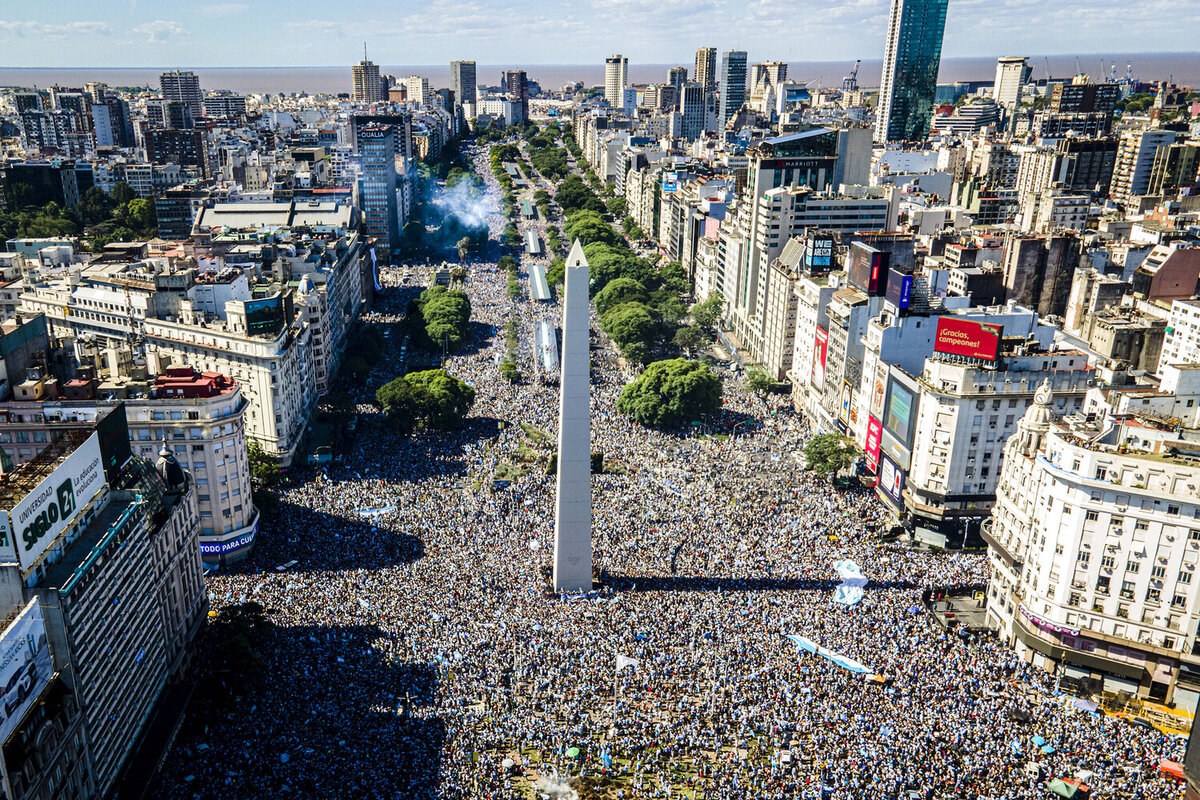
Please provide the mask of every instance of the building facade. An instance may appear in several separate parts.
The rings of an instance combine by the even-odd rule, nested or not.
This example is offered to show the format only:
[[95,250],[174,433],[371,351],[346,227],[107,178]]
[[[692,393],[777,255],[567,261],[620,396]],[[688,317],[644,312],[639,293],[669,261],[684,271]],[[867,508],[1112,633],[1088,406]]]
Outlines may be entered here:
[[929,132],[940,61],[948,0],[892,0],[884,57],[883,75],[876,114],[875,141],[881,143],[897,141],[923,141]]

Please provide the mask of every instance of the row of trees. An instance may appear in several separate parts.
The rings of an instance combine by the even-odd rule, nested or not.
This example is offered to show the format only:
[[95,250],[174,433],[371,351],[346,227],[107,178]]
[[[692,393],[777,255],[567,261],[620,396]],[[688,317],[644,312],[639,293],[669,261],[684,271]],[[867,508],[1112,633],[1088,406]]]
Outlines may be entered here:
[[465,292],[458,290],[450,290],[442,286],[431,286],[424,290],[415,302],[415,310],[422,322],[426,348],[434,350],[443,349],[455,351],[470,339],[470,328],[471,304]]
[[154,201],[140,198],[124,181],[117,183],[110,194],[95,186],[86,190],[75,210],[65,209],[56,202],[48,201],[27,184],[16,182],[4,188],[8,210],[0,213],[0,238],[41,238],[68,237],[82,234],[92,249],[98,250],[110,242],[154,238],[157,234],[156,208]]

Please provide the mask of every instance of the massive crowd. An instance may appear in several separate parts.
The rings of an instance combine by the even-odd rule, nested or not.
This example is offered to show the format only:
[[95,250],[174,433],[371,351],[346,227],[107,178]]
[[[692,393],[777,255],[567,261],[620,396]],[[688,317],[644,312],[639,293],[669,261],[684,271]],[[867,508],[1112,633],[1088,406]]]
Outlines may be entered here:
[[[518,422],[557,432],[557,388],[533,380],[510,386],[497,369],[507,320],[519,321],[521,371],[532,375],[531,330],[550,310],[507,298],[504,274],[473,264],[468,289],[480,330],[475,344],[447,361],[446,369],[477,389],[475,409],[463,430],[401,438],[385,427],[363,391],[358,442],[344,465],[293,477],[249,564],[208,578],[214,610],[252,601],[266,606],[273,627],[261,634],[259,664],[234,679],[233,700],[219,708],[199,697],[153,791],[160,798],[525,798],[534,776],[587,783],[605,797],[806,798],[1044,798],[1050,779],[1081,775],[1097,797],[1175,798],[1180,790],[1158,775],[1159,759],[1182,757],[1182,742],[1114,718],[1077,711],[1055,694],[1053,678],[1029,667],[991,637],[945,631],[920,605],[923,587],[986,582],[986,560],[979,555],[934,553],[879,543],[882,509],[865,491],[837,492],[802,471],[792,457],[807,432],[781,399],[752,397],[728,374],[721,418],[687,436],[641,429],[614,411],[624,377],[603,350],[593,360],[593,442],[614,470],[594,479],[594,559],[601,588],[586,596],[556,597],[547,584],[553,540],[554,480],[537,469],[505,486],[492,486],[496,470],[537,446]],[[836,605],[834,561],[853,559],[872,582],[858,606]],[[795,633],[871,667],[873,681],[797,648],[786,636]],[[403,310],[399,274],[390,271],[370,319],[386,328]],[[392,377],[397,365],[384,359],[371,385]],[[617,673],[617,656],[637,660]]]

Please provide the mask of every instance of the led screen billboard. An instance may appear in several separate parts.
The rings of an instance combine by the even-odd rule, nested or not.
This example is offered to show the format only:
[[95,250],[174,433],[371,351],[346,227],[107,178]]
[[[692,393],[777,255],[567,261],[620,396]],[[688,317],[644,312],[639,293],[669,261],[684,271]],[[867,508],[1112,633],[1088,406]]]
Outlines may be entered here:
[[0,713],[0,741],[7,740],[43,691],[53,676],[53,662],[39,599],[35,597],[0,636]]
[[982,323],[950,316],[939,317],[934,344],[934,352],[990,361],[998,360],[1003,330],[1003,325]]

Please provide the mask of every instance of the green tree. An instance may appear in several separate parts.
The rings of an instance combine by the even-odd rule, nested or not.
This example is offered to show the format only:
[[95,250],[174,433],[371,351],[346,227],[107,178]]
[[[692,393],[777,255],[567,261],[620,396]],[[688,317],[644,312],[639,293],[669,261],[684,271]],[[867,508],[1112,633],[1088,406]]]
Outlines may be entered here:
[[724,298],[720,292],[716,292],[704,301],[695,305],[691,309],[690,314],[696,326],[715,336],[716,328],[723,312]]
[[766,371],[764,368],[758,365],[753,365],[746,370],[745,381],[745,386],[748,391],[762,398],[774,388],[775,382]]
[[658,331],[659,323],[649,306],[636,302],[629,302],[611,308],[600,320],[602,328],[618,346],[625,357],[630,360],[644,362]]
[[115,184],[110,195],[112,202],[115,206],[124,205],[138,198],[138,196],[126,182],[121,181]]
[[614,246],[618,244],[619,237],[611,225],[602,218],[599,213],[592,211],[577,211],[569,216],[565,221],[564,232],[568,240],[579,239],[582,245],[598,243]]
[[279,476],[279,468],[278,459],[266,454],[258,441],[251,439],[247,439],[247,453],[253,482],[260,488],[268,487],[275,483]]
[[421,314],[425,324],[425,332],[431,345],[436,349],[446,348],[450,350],[456,350],[469,339],[470,331],[469,324],[471,312],[470,302],[465,293],[456,290],[438,292],[427,297],[421,305]]
[[628,278],[618,278],[609,282],[595,297],[596,308],[599,315],[603,316],[609,309],[624,303],[635,302],[645,304],[649,298],[648,294],[644,286],[636,281]]
[[840,434],[830,433],[817,435],[809,439],[803,450],[807,466],[821,476],[832,477],[850,465],[857,456],[857,449],[853,442]]
[[693,357],[711,344],[712,340],[703,330],[695,326],[683,326],[676,331],[672,341],[679,348]]
[[626,216],[627,202],[624,197],[613,197],[607,201],[606,205],[608,212],[616,218],[620,219]]
[[407,431],[419,428],[439,429],[443,430],[461,426],[475,399],[475,391],[471,386],[439,369],[410,373],[400,377],[379,388],[376,393],[376,398],[388,419],[400,428]]
[[456,247],[460,262],[465,262],[470,252],[472,245],[472,240],[468,237],[464,236],[457,242]]
[[648,426],[673,427],[699,419],[704,415],[714,413],[719,409],[721,400],[721,381],[704,363],[682,359],[673,359],[650,364],[637,380],[624,387],[617,401],[617,409],[639,423]]
[[106,221],[112,213],[113,205],[108,195],[103,192],[100,188],[93,186],[86,191],[79,205],[79,215],[84,225],[94,225]]
[[549,285],[555,286],[563,284],[565,277],[565,259],[560,256],[553,260],[547,272],[547,280]]
[[417,251],[421,249],[426,232],[426,228],[424,223],[415,220],[407,223],[403,226],[401,233],[401,237],[407,249],[411,251]]

